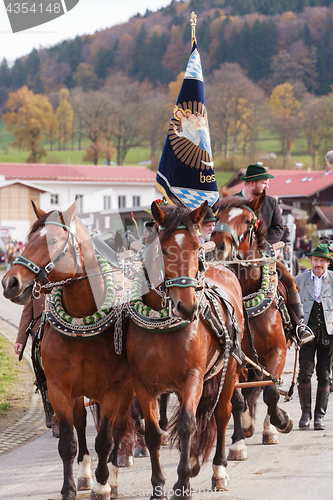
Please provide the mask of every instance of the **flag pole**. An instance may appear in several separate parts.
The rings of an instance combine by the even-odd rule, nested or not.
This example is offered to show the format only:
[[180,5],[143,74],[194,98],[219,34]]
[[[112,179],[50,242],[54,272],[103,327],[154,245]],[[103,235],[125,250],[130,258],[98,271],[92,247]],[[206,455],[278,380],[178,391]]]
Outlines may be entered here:
[[191,26],[191,39],[192,37],[191,46],[192,47],[194,42],[196,42],[196,32],[197,16],[193,10],[191,13],[191,18],[190,22]]

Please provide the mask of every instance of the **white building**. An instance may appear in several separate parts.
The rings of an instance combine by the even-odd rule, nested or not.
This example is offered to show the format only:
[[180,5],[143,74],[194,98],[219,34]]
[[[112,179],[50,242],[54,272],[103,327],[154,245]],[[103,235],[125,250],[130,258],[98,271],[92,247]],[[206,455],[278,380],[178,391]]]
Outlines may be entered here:
[[[84,221],[90,230],[96,228],[103,232],[108,232],[114,229],[123,229],[125,219],[131,219],[131,212],[135,212],[135,217],[140,226],[151,217],[145,210],[149,209],[153,200],[162,196],[155,188],[155,173],[146,167],[105,166],[81,165],[20,164],[0,163],[0,198],[5,186],[8,192],[8,185],[19,186],[19,192],[16,188],[16,200],[21,199],[24,190],[26,198],[34,187],[34,202],[47,212],[56,209],[63,210],[76,200],[78,213]],[[11,237],[22,242],[31,225],[31,209],[26,207],[20,214],[14,213],[13,201],[9,204],[5,200],[0,206],[0,226],[8,226],[15,227],[11,232]],[[36,193],[40,195],[36,200]]]

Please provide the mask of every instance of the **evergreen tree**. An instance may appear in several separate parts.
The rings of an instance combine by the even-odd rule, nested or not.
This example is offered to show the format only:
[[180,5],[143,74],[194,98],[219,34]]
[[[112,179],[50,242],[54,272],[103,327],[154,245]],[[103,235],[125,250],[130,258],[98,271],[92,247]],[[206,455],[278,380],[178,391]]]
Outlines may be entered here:
[[11,85],[11,76],[7,61],[4,57],[0,65],[0,87],[4,87],[9,88]]
[[107,69],[113,65],[114,58],[114,54],[117,48],[118,44],[118,40],[117,40],[113,49],[103,49],[105,48],[100,49],[97,55],[95,67],[95,71],[98,78],[100,78],[105,79],[106,75]]
[[307,46],[311,47],[312,46],[314,42],[313,41],[309,27],[307,23],[304,24],[304,29],[303,36],[304,42]]
[[12,82],[14,89],[18,89],[23,86],[26,82],[27,74],[26,76],[26,71],[21,59],[16,59],[11,72]]
[[209,46],[211,42],[211,37],[209,25],[208,21],[205,18],[198,29],[198,38],[200,41],[200,47],[203,51],[207,52],[209,48]]

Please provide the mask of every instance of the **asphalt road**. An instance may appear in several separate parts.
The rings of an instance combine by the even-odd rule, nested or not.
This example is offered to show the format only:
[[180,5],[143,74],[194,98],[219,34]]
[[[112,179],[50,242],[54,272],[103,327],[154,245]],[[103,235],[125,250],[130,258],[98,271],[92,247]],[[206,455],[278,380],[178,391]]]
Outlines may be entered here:
[[[326,431],[301,431],[297,429],[300,411],[297,393],[294,399],[286,404],[281,396],[281,404],[290,414],[294,422],[294,430],[288,435],[279,434],[279,445],[261,445],[262,426],[266,409],[260,397],[259,402],[256,429],[253,437],[247,440],[248,458],[245,462],[229,462],[228,469],[230,480],[230,491],[221,493],[210,492],[212,470],[210,462],[202,467],[200,474],[191,481],[193,491],[192,500],[221,498],[237,500],[283,500],[287,498],[319,500],[333,498],[332,489],[333,465],[333,420],[332,416],[333,404],[331,395],[331,406],[325,419]],[[38,500],[61,500],[60,490],[62,485],[62,464],[57,451],[57,441],[48,429],[44,434],[13,450],[0,456],[0,499],[7,500],[33,499]],[[135,459],[133,467],[120,469],[119,478],[119,498],[134,500],[149,497],[151,492],[150,479],[151,474],[149,457]],[[161,458],[166,480],[166,488],[171,489],[176,480],[176,473],[178,461],[178,451],[162,448]],[[14,324],[18,324],[21,308],[5,300],[0,293],[0,317]],[[291,379],[294,359],[293,347],[288,353],[286,366],[283,376],[284,383],[283,389],[288,390]],[[95,428],[89,414],[87,432],[90,451],[96,467],[96,455],[94,449]],[[227,445],[231,443],[232,429],[230,423],[227,432]],[[77,498],[90,498],[88,493],[79,493]]]

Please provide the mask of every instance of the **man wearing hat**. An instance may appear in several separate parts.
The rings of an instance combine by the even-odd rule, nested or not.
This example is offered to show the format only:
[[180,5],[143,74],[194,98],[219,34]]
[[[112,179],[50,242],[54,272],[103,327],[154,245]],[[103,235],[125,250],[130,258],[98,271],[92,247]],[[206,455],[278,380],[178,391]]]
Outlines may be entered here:
[[[240,176],[244,183],[244,189],[236,195],[243,196],[251,201],[259,196],[265,190],[269,189],[269,180],[275,177],[268,173],[265,167],[258,164],[248,165],[245,175]],[[277,201],[273,197],[266,195],[261,211],[260,217],[264,221],[267,231],[266,240],[271,244],[281,241],[284,231],[283,223]]]
[[215,225],[216,219],[213,212],[212,208],[208,206],[206,214],[202,222],[201,222],[199,230],[200,230],[200,238],[202,243],[207,242],[205,241],[210,241],[212,232],[213,232]]
[[305,323],[315,332],[315,339],[302,346],[300,350],[299,359],[298,390],[302,413],[298,428],[308,429],[312,418],[311,407],[311,379],[315,365],[315,356],[317,356],[316,364],[317,388],[316,403],[314,413],[314,430],[325,430],[324,419],[328,404],[330,385],[330,371],[332,362],[333,344],[333,309],[332,305],[333,289],[333,272],[327,269],[331,261],[327,245],[321,243],[315,250],[307,254],[310,258],[311,270],[297,276],[296,280],[301,290],[300,295],[304,307]]
[[[280,278],[288,289],[288,304],[295,314],[296,319],[291,317],[298,346],[313,340],[313,334],[310,329],[303,322],[304,315],[301,301],[297,289],[295,281],[285,266],[278,260],[276,265]],[[251,201],[257,198],[265,190],[269,189],[269,180],[275,177],[268,173],[264,166],[258,164],[248,165],[245,175],[240,177],[244,182],[244,189],[236,195],[249,199]],[[268,243],[273,244],[282,240],[284,233],[284,227],[279,207],[276,199],[270,196],[266,195],[259,216],[264,222],[267,232],[266,239]]]

